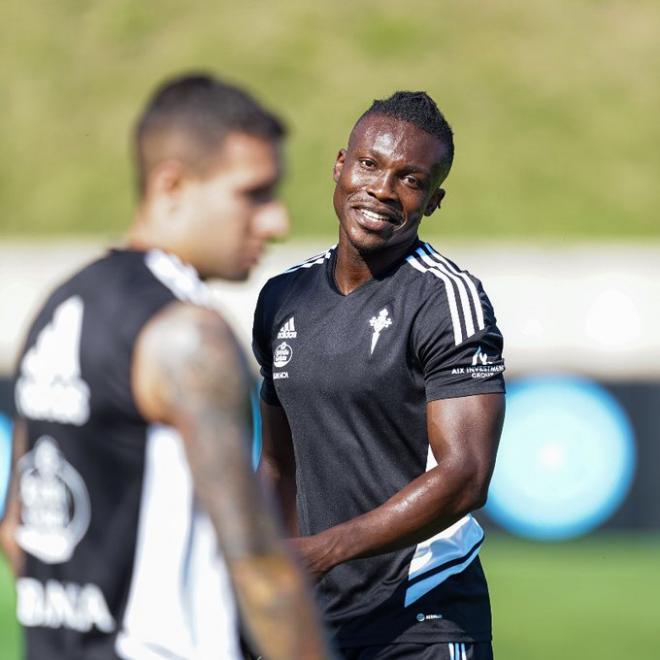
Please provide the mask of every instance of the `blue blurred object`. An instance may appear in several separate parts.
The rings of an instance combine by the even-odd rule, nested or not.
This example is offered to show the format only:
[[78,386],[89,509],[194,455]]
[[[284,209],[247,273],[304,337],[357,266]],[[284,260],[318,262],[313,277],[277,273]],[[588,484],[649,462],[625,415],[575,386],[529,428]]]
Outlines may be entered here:
[[0,412],[0,518],[4,515],[10,475],[12,450],[12,421],[5,415]]
[[260,408],[260,384],[256,387],[252,389],[251,396],[251,403],[253,426],[252,451],[252,464],[255,471],[258,469],[262,448],[262,426]]
[[581,378],[549,376],[519,380],[510,387],[507,397],[507,415],[486,511],[493,520],[512,533],[526,537],[544,540],[566,539],[587,533],[606,521],[619,507],[630,489],[636,466],[636,448],[633,430],[625,412],[615,398],[596,383]]

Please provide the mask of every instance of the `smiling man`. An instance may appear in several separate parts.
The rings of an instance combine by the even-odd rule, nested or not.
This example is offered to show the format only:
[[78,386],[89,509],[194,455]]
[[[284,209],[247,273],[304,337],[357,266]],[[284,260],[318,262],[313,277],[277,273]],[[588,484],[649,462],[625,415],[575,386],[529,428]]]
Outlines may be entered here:
[[446,193],[440,186],[450,171],[453,155],[453,133],[432,99],[423,92],[398,92],[386,100],[375,101],[354,125],[347,148],[339,150],[334,169],[334,206],[339,222],[339,245],[271,279],[262,290],[255,315],[254,349],[263,373],[262,401],[264,446],[262,471],[276,485],[295,547],[317,581],[318,597],[344,658],[355,660],[395,658],[470,660],[491,659],[491,622],[487,585],[477,556],[485,535],[470,513],[484,504],[504,417],[502,340],[491,306],[479,282],[417,237],[421,221],[438,209]]

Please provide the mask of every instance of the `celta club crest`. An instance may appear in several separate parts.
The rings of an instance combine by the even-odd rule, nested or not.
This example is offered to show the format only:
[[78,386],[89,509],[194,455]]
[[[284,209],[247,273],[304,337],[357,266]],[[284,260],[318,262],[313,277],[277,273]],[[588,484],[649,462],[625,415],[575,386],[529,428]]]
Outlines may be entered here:
[[392,325],[392,320],[389,316],[388,310],[384,307],[378,314],[370,319],[369,324],[373,329],[373,332],[371,342],[371,348],[370,353],[373,354],[379,338],[382,331]]

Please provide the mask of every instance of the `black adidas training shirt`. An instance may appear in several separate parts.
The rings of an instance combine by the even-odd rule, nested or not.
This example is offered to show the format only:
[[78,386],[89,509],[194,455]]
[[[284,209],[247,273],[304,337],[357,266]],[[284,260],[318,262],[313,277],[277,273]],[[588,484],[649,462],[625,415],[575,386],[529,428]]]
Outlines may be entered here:
[[[261,292],[255,313],[253,347],[263,375],[262,397],[267,404],[283,406],[291,428],[297,467],[297,505],[301,535],[312,535],[374,509],[436,463],[430,449],[426,423],[426,403],[433,400],[504,391],[502,341],[490,302],[479,281],[421,241],[383,277],[370,280],[346,296],[338,291],[333,276],[336,252],[333,248],[269,280]],[[352,560],[331,569],[318,584],[318,598],[340,646],[357,646],[397,642],[486,641],[492,637],[487,585],[477,556],[484,534],[473,516],[467,516],[449,528],[415,547],[368,558]]]

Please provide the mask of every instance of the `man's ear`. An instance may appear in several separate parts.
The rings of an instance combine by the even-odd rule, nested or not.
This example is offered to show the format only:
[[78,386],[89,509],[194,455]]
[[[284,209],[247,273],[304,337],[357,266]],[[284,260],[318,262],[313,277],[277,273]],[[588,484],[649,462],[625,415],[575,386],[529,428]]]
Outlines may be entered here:
[[341,174],[344,165],[346,154],[346,149],[340,149],[337,155],[335,163],[333,169],[333,179],[335,183],[337,183]]
[[437,209],[440,208],[442,200],[445,196],[446,192],[443,188],[439,188],[434,191],[424,211],[424,215],[429,216]]
[[150,171],[147,179],[145,193],[143,201],[150,206],[152,214],[162,220],[168,220],[177,215],[181,208],[181,193],[185,189],[186,173],[182,163],[176,160],[167,160],[159,163]]
[[149,174],[147,182],[147,191],[149,195],[156,196],[175,197],[181,189],[185,178],[185,171],[182,163],[176,160],[166,160],[156,165]]

